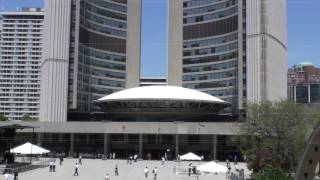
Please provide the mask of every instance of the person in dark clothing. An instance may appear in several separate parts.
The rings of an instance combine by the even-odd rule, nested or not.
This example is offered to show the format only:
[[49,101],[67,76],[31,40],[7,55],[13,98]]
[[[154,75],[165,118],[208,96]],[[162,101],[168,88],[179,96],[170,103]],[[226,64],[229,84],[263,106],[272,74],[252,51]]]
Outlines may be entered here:
[[188,172],[188,176],[191,176],[192,167],[190,166],[189,165]]
[[60,161],[60,165],[62,165],[63,159],[63,157],[61,155],[59,159]]
[[115,168],[115,176],[118,176],[119,174],[118,169],[118,165],[116,165]]
[[18,169],[15,169],[14,172],[14,180],[18,180]]

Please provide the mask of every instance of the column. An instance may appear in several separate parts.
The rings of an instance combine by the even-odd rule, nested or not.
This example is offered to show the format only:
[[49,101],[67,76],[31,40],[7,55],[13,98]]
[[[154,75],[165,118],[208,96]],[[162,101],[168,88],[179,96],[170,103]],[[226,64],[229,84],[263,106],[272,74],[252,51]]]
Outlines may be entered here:
[[179,154],[179,136],[177,133],[175,136],[175,154],[177,158]]
[[104,144],[103,148],[104,146],[103,151],[104,155],[107,155],[108,151],[108,134],[105,133],[104,136]]
[[217,135],[213,135],[212,138],[212,150],[213,160],[216,160],[217,158]]
[[139,134],[139,158],[142,158],[143,160],[143,134]]
[[308,103],[311,103],[311,88],[309,83],[308,88]]
[[71,133],[70,136],[70,143],[69,154],[70,152],[69,156],[73,157],[74,151],[74,133]]
[[40,147],[41,146],[42,134],[41,133],[37,133],[37,143]]
[[89,144],[90,140],[90,135],[88,134],[86,134],[86,144]]
[[294,90],[294,102],[297,102],[297,86],[293,86]]

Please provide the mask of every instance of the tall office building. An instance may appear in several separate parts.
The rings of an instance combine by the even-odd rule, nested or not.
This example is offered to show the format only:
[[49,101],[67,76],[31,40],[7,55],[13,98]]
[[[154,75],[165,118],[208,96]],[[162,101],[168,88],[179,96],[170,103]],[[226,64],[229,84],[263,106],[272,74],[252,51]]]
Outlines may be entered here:
[[23,116],[27,115],[32,118],[37,119],[39,118],[40,88],[40,67],[42,51],[43,22],[44,16],[42,10],[38,8],[23,8],[15,12],[2,12],[2,24],[1,28],[2,32],[1,37],[1,48],[0,71],[0,113],[8,117],[9,120],[21,120]]
[[91,112],[96,110],[96,106],[92,102],[106,95],[126,88],[139,86],[140,70],[140,52],[141,0],[107,0],[103,1],[97,0],[45,0],[45,26],[44,53],[42,67],[41,101],[40,116],[40,121],[66,121],[68,112]]
[[287,98],[286,75],[287,70],[286,23],[286,0],[169,0],[169,4],[168,69],[168,84],[195,89],[214,95],[233,104],[233,111],[236,112],[243,107],[246,102],[254,102],[264,100],[278,100]]

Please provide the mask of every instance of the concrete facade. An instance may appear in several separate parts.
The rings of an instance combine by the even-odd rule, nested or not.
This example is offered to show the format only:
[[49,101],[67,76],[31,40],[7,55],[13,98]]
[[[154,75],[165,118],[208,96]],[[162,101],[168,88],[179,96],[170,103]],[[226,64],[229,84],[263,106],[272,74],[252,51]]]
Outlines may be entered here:
[[43,26],[44,14],[41,8],[23,8],[15,12],[1,12],[2,20],[1,28],[2,32],[1,39],[1,49],[0,51],[1,55],[0,62],[0,114],[4,114],[10,120],[21,120],[23,116],[27,115],[31,118],[38,119],[39,117],[40,89],[40,71],[43,43]]
[[44,35],[44,50],[41,71],[41,86],[40,109],[40,116],[39,121],[54,122],[62,122],[66,121],[67,115],[67,103],[68,81],[69,44],[70,26],[71,1],[67,0],[57,0],[51,1],[47,0],[45,4],[45,13],[44,28],[45,26]]
[[287,87],[283,85],[287,84],[286,76],[287,70],[287,31],[286,0],[265,0],[259,1],[251,0],[247,0],[246,8],[247,16],[246,28],[247,46],[247,70],[246,74],[247,80],[247,100],[250,102],[256,102],[264,100],[270,100],[270,101],[286,99],[287,97]]

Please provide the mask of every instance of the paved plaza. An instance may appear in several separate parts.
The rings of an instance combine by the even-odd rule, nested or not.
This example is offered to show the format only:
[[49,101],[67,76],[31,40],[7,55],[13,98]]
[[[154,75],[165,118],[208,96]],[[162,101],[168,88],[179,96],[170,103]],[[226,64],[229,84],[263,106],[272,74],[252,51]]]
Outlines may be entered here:
[[[192,176],[190,177],[186,174],[182,174],[184,175],[174,173],[174,169],[175,165],[179,170],[179,163],[171,161],[165,163],[165,165],[161,165],[161,161],[139,161],[130,165],[124,160],[117,160],[83,159],[83,164],[79,168],[79,176],[73,176],[75,162],[77,162],[77,159],[65,159],[62,166],[57,165],[56,172],[49,172],[49,168],[42,168],[19,174],[19,180],[86,180],[104,180],[104,177],[108,172],[111,176],[111,180],[145,180],[144,175],[144,168],[147,166],[149,169],[149,177],[146,179],[153,180],[152,168],[157,167],[158,171],[158,176],[157,180],[196,180],[198,176]],[[220,174],[216,175],[212,174],[207,174],[199,176],[199,180],[226,180],[225,174]],[[119,176],[114,176],[114,170],[116,163],[119,168]],[[180,167],[186,167],[190,162],[181,162]],[[245,164],[241,163],[237,163],[239,168],[245,168]],[[206,162],[192,162],[194,166],[195,165],[202,164]],[[232,162],[232,169],[234,169],[234,165]],[[225,163],[221,163],[219,164],[225,165]],[[248,170],[244,171],[248,174]]]

